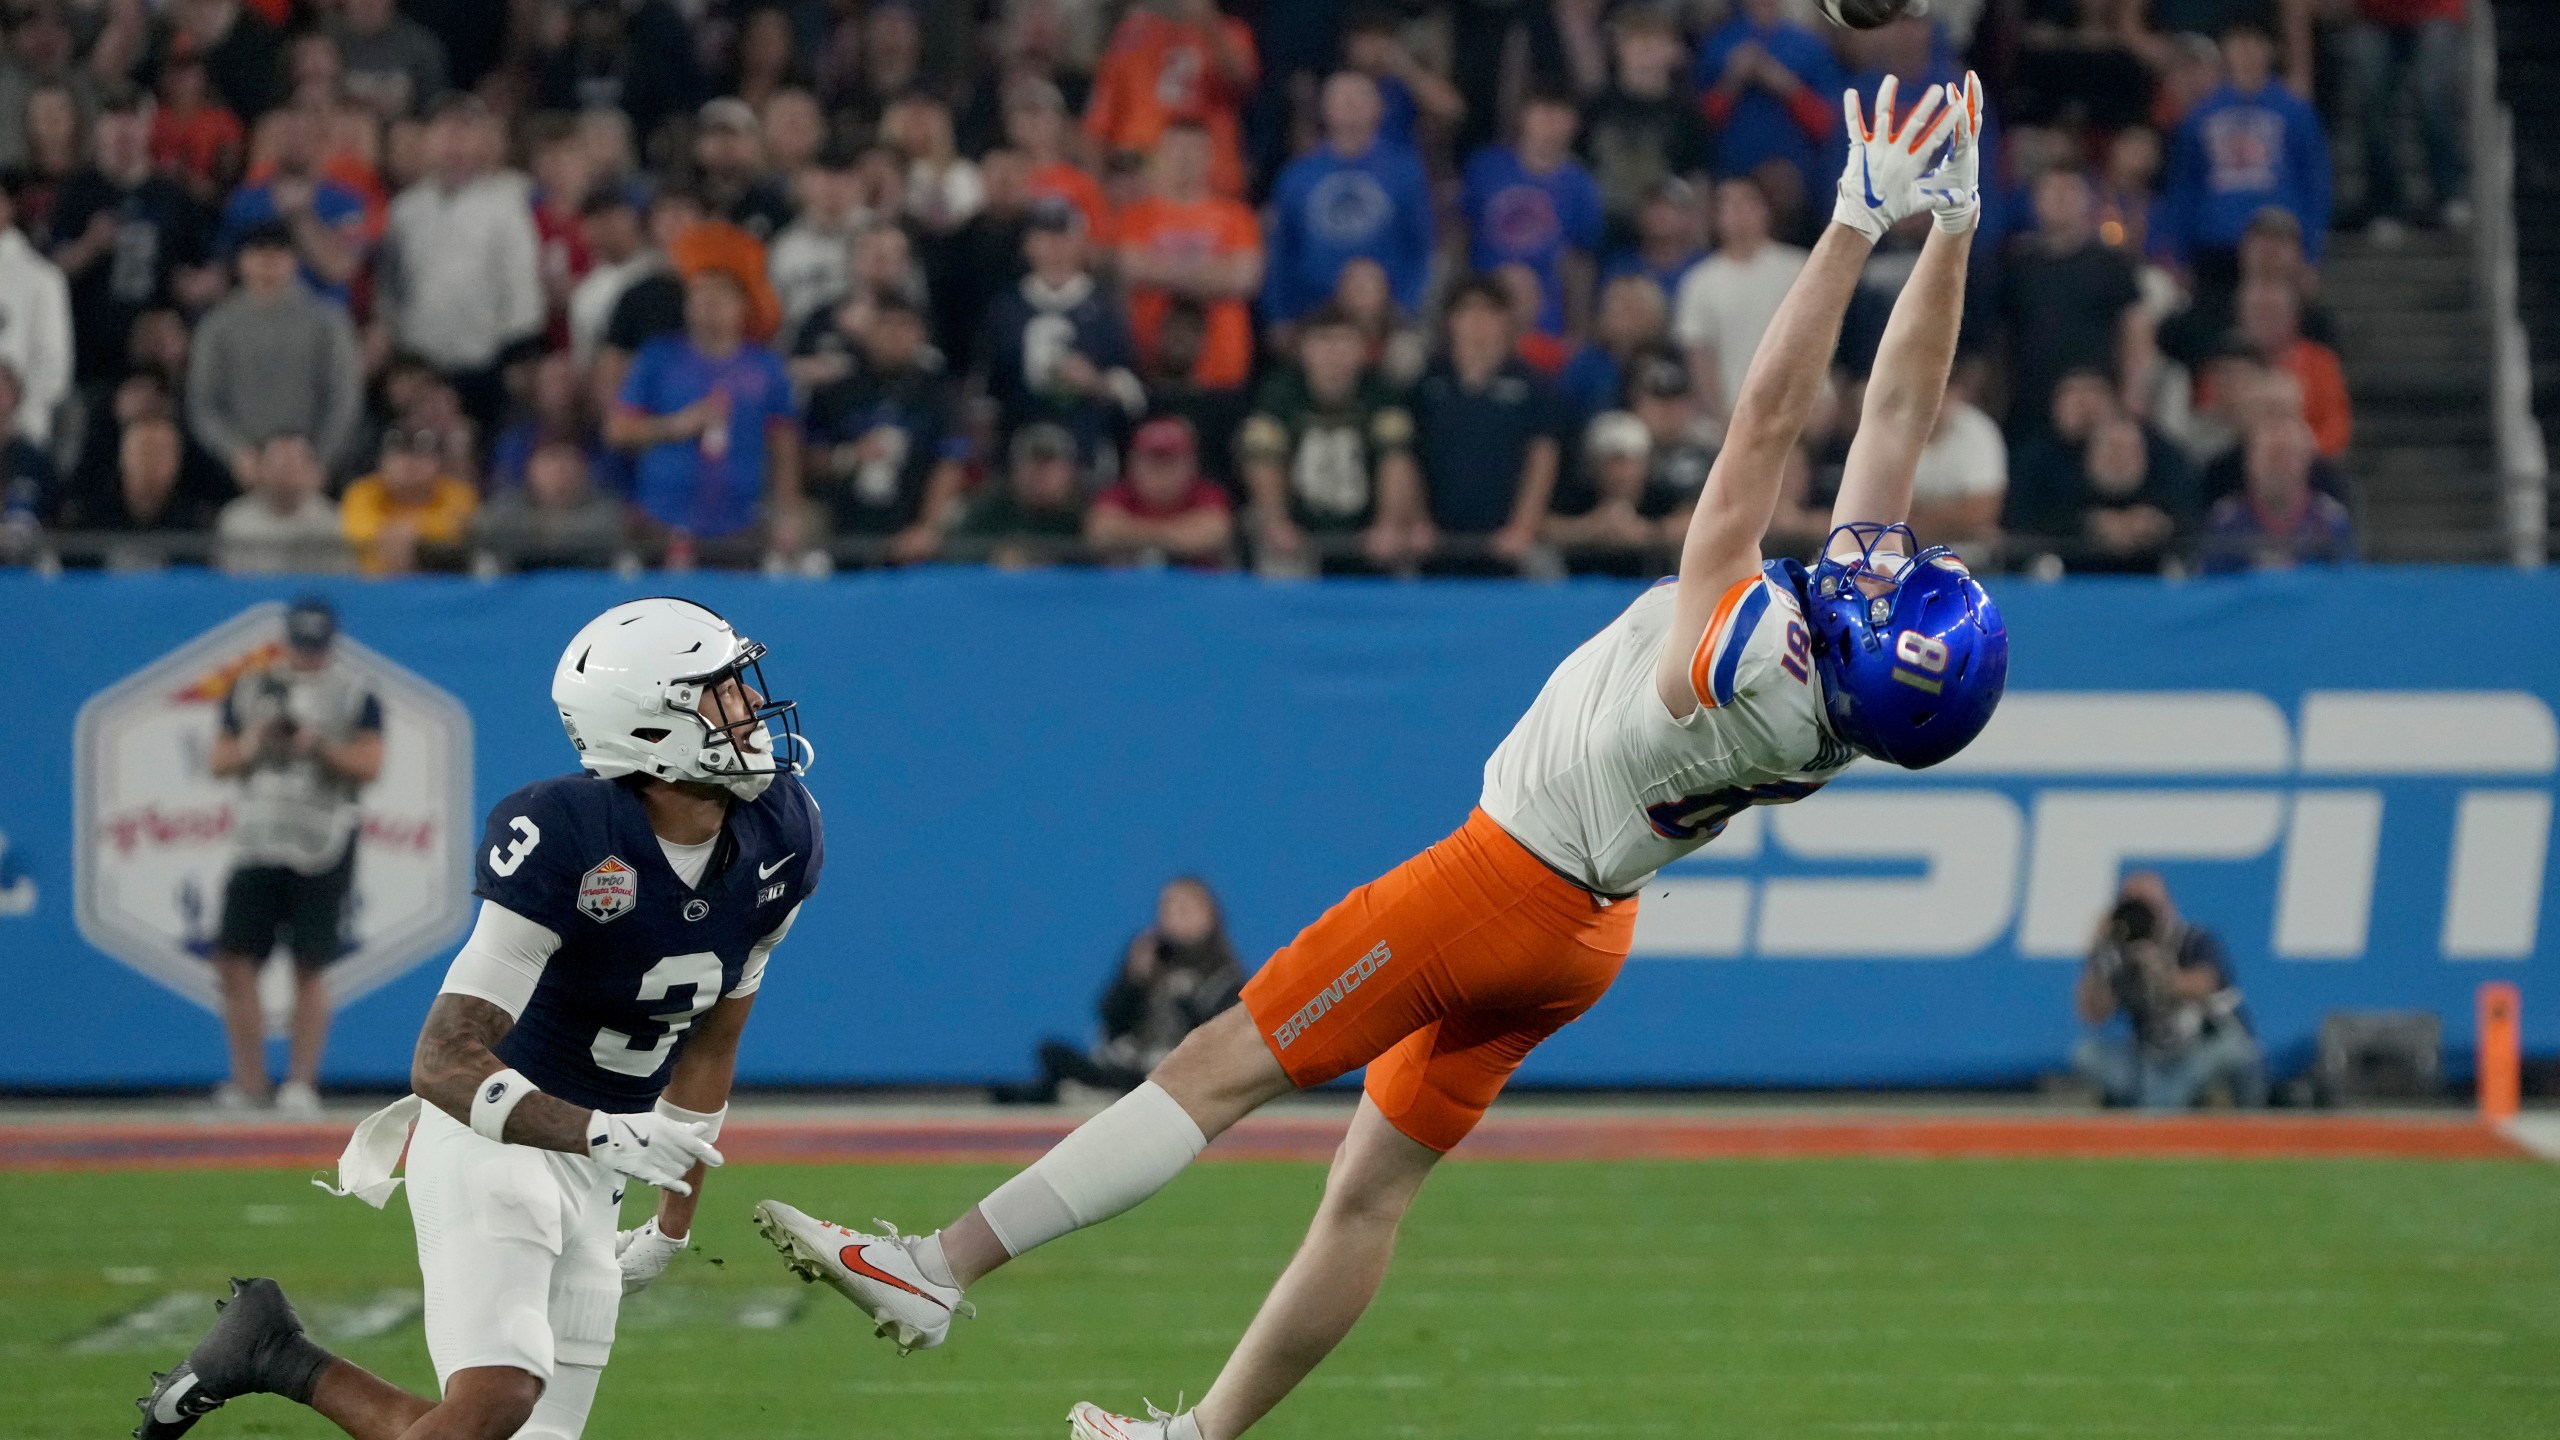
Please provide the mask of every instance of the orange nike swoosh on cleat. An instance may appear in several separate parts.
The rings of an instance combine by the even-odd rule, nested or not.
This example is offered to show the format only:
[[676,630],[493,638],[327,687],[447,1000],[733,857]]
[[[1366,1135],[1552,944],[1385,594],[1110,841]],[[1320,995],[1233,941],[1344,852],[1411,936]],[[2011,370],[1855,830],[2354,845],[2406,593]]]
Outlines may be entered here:
[[840,1250],[839,1259],[848,1269],[859,1275],[885,1283],[929,1301],[947,1310],[952,1307],[930,1294],[868,1262],[862,1255],[861,1245],[847,1245]]

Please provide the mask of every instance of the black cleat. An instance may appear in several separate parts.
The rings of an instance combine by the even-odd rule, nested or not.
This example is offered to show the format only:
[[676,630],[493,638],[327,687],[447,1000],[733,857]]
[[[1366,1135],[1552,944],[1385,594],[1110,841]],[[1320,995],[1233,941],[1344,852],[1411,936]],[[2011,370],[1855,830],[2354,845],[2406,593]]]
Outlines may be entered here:
[[230,1298],[217,1302],[217,1319],[201,1341],[171,1371],[154,1373],[152,1390],[135,1402],[144,1419],[134,1432],[135,1440],[178,1440],[203,1416],[229,1400],[245,1394],[274,1392],[305,1400],[325,1354],[309,1341],[288,1299],[273,1279],[234,1279]]

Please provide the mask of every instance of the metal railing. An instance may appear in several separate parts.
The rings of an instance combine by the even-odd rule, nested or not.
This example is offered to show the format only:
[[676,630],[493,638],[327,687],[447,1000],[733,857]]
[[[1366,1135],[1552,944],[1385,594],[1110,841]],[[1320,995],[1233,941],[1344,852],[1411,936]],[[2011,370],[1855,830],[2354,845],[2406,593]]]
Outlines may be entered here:
[[[1225,566],[1277,579],[1353,575],[1405,578],[1460,576],[1553,580],[1576,575],[1655,577],[1677,571],[1677,545],[1539,545],[1517,558],[1498,555],[1483,536],[1444,536],[1431,556],[1380,566],[1368,561],[1357,535],[1308,535],[1303,553],[1284,562],[1239,553]],[[2203,572],[2218,558],[2253,560],[2264,555],[2310,563],[2335,557],[2288,553],[2283,545],[2223,549],[2209,537],[2182,537],[2147,561],[2131,563],[2078,537],[2012,533],[1954,547],[1975,571],[2043,580],[2084,573],[2155,574],[2174,579]],[[222,547],[211,535],[191,532],[143,533],[66,531],[41,533],[11,563],[45,575],[77,570],[133,572],[216,565]],[[629,576],[668,572],[662,550],[627,542],[576,550],[554,547],[526,550],[483,544],[432,551],[422,573],[466,574],[487,580],[537,569],[587,569]],[[1021,568],[1054,567],[1182,568],[1182,563],[1160,554],[1097,550],[1077,537],[948,536],[930,563]],[[687,569],[760,572],[774,578],[817,578],[841,571],[895,568],[901,564],[889,537],[855,535],[788,557],[751,548],[702,552]],[[354,570],[351,554],[329,565],[261,573],[344,574]]]
[[2543,435],[2533,413],[2530,349],[2520,313],[2514,190],[2514,112],[2499,100],[2497,22],[2492,0],[2479,0],[2468,8],[2468,116],[2475,223],[2473,236],[2492,348],[2491,413],[2501,478],[2502,510],[2511,562],[2519,566],[2538,567],[2548,561],[2548,458]]

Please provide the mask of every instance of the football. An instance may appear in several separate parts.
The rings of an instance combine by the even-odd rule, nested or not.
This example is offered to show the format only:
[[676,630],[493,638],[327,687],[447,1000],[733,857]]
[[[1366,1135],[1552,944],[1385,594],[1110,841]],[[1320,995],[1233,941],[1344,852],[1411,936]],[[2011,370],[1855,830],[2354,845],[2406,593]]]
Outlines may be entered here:
[[1833,23],[1849,28],[1863,30],[1878,28],[1895,20],[1915,8],[1911,0],[1820,0],[1820,10]]

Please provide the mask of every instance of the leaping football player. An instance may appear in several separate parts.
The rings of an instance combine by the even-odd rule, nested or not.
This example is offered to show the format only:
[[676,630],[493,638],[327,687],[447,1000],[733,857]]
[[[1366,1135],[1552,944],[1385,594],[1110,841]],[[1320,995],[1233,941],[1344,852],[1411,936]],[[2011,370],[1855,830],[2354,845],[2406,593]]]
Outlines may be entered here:
[[[493,809],[476,856],[478,920],[427,1015],[413,1055],[413,1094],[363,1122],[340,1165],[339,1186],[381,1206],[403,1143],[424,1288],[424,1325],[442,1399],[416,1395],[318,1347],[273,1279],[238,1280],[207,1335],[144,1396],[137,1440],[174,1440],[215,1407],[245,1394],[273,1393],[313,1408],[357,1440],[577,1440],[607,1361],[621,1298],[650,1284],[683,1250],[724,1117],[740,1038],[769,959],[818,883],[824,850],[819,810],[799,779],[810,757],[791,702],[766,699],[759,646],[702,605],[660,597],[615,606],[577,632],[555,668],[551,694],[584,771],[519,789]],[[630,1180],[658,1187],[655,1215],[617,1235],[619,1203]]]
[[[1531,1049],[1600,999],[1630,949],[1639,890],[1658,868],[1706,844],[1745,807],[1805,800],[1859,755],[1918,769],[1953,756],[1985,726],[2005,686],[2007,635],[1989,596],[1945,549],[1920,549],[1905,523],[1916,461],[1934,426],[1954,350],[1977,203],[1979,83],[1932,89],[1902,118],[1888,78],[1870,132],[1854,92],[1844,99],[1852,145],[1833,220],[1759,345],[1726,440],[1686,533],[1677,581],[1655,587],[1562,663],[1486,767],[1480,806],[1453,835],[1337,904],[1270,960],[1244,990],[1243,1005],[1194,1032],[1150,1078],[942,1230],[922,1237],[854,1232],[770,1200],[757,1208],[760,1226],[797,1272],[843,1291],[903,1350],[941,1345],[977,1281],[1032,1248],[1123,1212],[1168,1184],[1214,1136],[1270,1099],[1367,1065],[1364,1092],[1307,1237],[1197,1408],[1137,1420],[1080,1403],[1068,1418],[1078,1440],[1232,1440],[1260,1420],[1340,1342],[1382,1283],[1401,1218],[1440,1158],[1462,1140]],[[1844,311],[1871,247],[1889,226],[1927,209],[1936,221],[1882,340],[1824,552],[1812,568],[1761,556],[1785,461],[1825,379]]]

